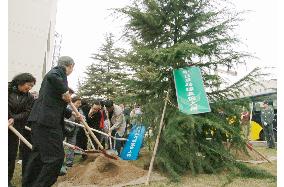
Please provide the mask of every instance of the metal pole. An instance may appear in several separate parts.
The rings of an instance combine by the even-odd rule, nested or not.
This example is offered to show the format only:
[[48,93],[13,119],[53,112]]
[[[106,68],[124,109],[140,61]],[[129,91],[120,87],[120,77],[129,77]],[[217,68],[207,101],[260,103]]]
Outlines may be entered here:
[[[91,130],[95,132],[99,133],[108,137],[110,137],[117,140],[123,141],[127,141],[129,139],[123,138],[118,138],[111,136],[108,134],[98,130],[94,129],[90,127]],[[84,125],[76,123],[77,122],[73,122],[65,119],[64,121],[75,125],[80,127],[84,128]]]

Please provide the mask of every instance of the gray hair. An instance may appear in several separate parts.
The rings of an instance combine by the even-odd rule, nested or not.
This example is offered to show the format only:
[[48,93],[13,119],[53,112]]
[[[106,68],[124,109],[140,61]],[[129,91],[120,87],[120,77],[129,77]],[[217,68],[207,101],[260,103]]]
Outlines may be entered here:
[[58,60],[58,65],[61,66],[68,67],[66,66],[74,65],[75,64],[73,59],[71,57],[67,56],[61,56]]

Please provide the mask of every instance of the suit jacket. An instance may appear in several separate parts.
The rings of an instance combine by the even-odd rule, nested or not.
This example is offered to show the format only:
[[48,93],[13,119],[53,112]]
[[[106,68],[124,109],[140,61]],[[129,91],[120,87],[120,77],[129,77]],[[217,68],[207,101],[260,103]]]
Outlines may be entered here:
[[72,111],[66,108],[67,104],[62,98],[62,94],[68,91],[68,86],[67,77],[65,72],[65,68],[61,66],[57,66],[50,70],[45,76],[42,82],[40,90],[38,99],[34,103],[33,107],[28,119],[29,122],[36,122],[37,124],[59,129],[59,128],[63,128],[64,122],[64,117],[69,118],[71,117]]
[[[102,114],[100,109],[98,112],[94,112],[90,118],[89,119],[89,126],[97,130],[101,130],[100,125],[100,123],[102,119]],[[102,110],[104,118],[103,121],[106,120],[106,113],[103,111]]]
[[272,124],[273,122],[274,116],[274,112],[273,108],[269,106],[267,109],[262,109],[261,112],[261,121],[263,125],[264,123],[265,122],[268,124]]
[[122,137],[124,134],[126,126],[126,123],[122,108],[117,105],[114,104],[114,108],[113,113],[111,117],[109,116],[111,118],[110,121],[112,126],[111,126],[110,130],[117,130],[115,131],[119,134],[118,135]]

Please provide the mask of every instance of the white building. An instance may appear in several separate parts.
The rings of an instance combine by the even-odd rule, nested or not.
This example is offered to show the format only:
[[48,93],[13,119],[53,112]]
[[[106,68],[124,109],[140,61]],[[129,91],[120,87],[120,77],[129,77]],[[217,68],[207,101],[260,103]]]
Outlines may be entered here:
[[264,80],[258,81],[261,83],[259,84],[253,85],[249,87],[244,88],[244,94],[240,94],[242,95],[239,97],[244,97],[255,96],[267,94],[272,93],[277,93],[277,79],[272,79],[268,80]]
[[8,40],[9,44],[8,49],[8,81],[11,81],[16,74],[27,72],[33,74],[36,78],[37,82],[33,89],[34,90],[39,91],[43,76],[51,69],[54,43],[54,32],[56,18],[57,0],[8,0]]

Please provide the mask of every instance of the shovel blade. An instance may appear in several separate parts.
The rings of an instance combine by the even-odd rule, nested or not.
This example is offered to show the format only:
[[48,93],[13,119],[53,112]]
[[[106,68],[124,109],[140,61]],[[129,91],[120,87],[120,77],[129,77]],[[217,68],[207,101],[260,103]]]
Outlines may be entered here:
[[97,153],[101,153],[107,157],[113,159],[117,160],[120,158],[117,156],[118,154],[116,150],[85,150],[84,153],[87,154]]
[[118,152],[116,150],[112,149],[108,149],[107,151],[106,149],[106,153],[110,155],[113,155],[118,156]]

